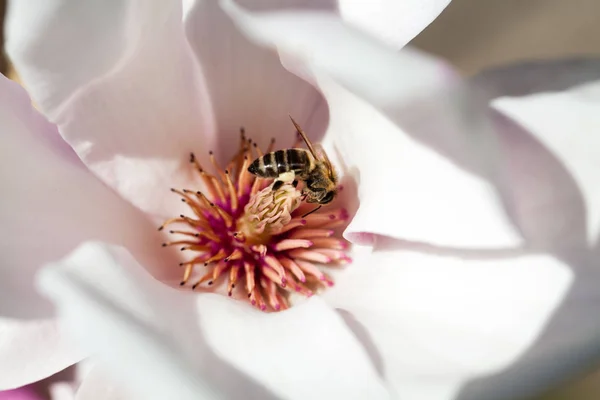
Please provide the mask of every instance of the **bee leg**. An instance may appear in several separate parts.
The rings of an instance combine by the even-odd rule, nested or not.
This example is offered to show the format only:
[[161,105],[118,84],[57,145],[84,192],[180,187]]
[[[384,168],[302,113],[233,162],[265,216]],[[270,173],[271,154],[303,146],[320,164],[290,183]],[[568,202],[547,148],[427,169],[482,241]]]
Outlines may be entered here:
[[285,182],[281,180],[277,180],[273,183],[272,190],[275,191],[276,191],[282,187]]
[[297,181],[299,180],[294,180],[292,183],[292,184],[296,189],[299,182]]

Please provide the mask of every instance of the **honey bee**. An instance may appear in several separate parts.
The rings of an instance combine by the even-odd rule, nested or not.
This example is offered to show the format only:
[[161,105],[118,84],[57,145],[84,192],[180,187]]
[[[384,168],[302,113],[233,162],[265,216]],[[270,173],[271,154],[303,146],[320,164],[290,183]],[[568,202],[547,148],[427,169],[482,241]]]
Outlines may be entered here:
[[309,213],[316,211],[323,205],[330,203],[337,194],[337,177],[332,165],[325,152],[319,144],[313,145],[296,121],[290,116],[291,121],[309,149],[293,148],[278,150],[267,154],[254,160],[247,170],[251,173],[262,178],[276,178],[272,188],[275,191],[285,183],[293,182],[295,187],[299,181],[305,182],[301,192],[308,203],[319,203],[318,207]]

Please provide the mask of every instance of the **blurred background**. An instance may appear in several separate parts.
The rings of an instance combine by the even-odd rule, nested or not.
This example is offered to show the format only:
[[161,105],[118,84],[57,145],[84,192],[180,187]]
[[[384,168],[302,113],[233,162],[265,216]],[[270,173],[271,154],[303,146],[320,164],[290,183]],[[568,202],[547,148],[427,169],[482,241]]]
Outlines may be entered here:
[[[471,75],[489,67],[527,60],[549,59],[570,56],[600,56],[600,0],[453,0],[446,10],[427,28],[410,43],[414,46],[444,58],[466,75]],[[598,369],[580,378],[552,390],[537,400],[600,400],[600,361]],[[0,51],[0,72],[12,78],[16,77],[5,57]],[[4,18],[6,0],[0,0],[0,26]],[[0,46],[4,42],[3,29],[0,29]]]

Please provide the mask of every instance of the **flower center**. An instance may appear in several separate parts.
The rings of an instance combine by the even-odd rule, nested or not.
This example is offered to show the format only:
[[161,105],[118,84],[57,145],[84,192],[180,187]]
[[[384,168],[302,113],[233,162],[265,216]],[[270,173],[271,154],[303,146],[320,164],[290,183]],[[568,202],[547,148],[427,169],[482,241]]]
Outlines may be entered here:
[[[249,163],[263,154],[252,140],[246,138],[242,128],[239,151],[224,170],[218,165],[212,152],[208,153],[216,174],[207,173],[192,153],[190,157],[190,163],[198,173],[205,190],[201,191],[172,189],[189,207],[193,216],[181,215],[165,222],[158,230],[163,230],[167,225],[176,224],[184,228],[168,232],[181,237],[162,246],[180,246],[181,251],[195,252],[194,257],[178,264],[184,268],[181,286],[185,286],[192,280],[192,290],[205,283],[209,286],[227,280],[227,293],[231,297],[238,285],[252,304],[263,310],[271,309],[278,311],[289,307],[289,293],[294,292],[310,297],[316,288],[333,285],[331,278],[320,270],[316,265],[339,266],[351,261],[344,251],[347,247],[347,242],[333,236],[336,228],[344,224],[349,217],[344,209],[335,209],[312,213],[303,218],[307,210],[315,207],[301,202],[301,192],[290,183],[286,183],[273,191],[273,180],[258,178],[248,172]],[[208,270],[198,277],[194,277],[196,268]],[[273,151],[273,139],[267,152]]]

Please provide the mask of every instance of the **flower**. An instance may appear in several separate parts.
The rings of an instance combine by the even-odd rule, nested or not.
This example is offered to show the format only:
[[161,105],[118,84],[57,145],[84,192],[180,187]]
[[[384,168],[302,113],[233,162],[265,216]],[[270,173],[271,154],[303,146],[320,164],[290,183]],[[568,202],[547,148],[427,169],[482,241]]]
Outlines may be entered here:
[[[598,120],[595,111],[596,87],[584,73],[591,63],[559,63],[548,73],[545,65],[529,67],[540,79],[540,92],[495,93],[480,103],[445,64],[409,50],[396,53],[324,11],[305,13],[249,11],[224,1],[225,14],[212,2],[200,2],[188,12],[184,36],[179,8],[168,2],[118,3],[129,12],[85,6],[47,8],[67,12],[69,19],[50,19],[36,3],[27,24],[18,24],[19,8],[13,8],[11,55],[36,104],[54,126],[35,113],[20,88],[2,79],[0,118],[6,134],[0,150],[3,162],[21,166],[24,153],[37,168],[21,168],[18,175],[3,168],[0,177],[5,190],[0,217],[8,235],[3,242],[0,312],[13,318],[46,318],[57,315],[68,339],[54,333],[56,325],[45,321],[50,345],[18,337],[7,347],[26,350],[1,359],[4,385],[39,378],[91,354],[97,362],[80,387],[80,398],[107,398],[116,386],[145,399],[215,397],[280,398],[455,398],[506,398],[524,378],[521,395],[536,391],[585,367],[592,347],[596,347],[597,316],[587,310],[596,308],[598,273],[594,270],[598,197],[589,150],[597,147],[583,130],[569,130],[578,120],[593,128]],[[169,275],[176,256],[160,246],[164,238],[155,226],[188,208],[168,193],[168,187],[186,188],[193,179],[185,154],[212,148],[220,162],[235,153],[230,141],[241,123],[260,145],[288,131],[287,113],[294,115],[321,142],[339,169],[345,190],[340,199],[352,220],[343,235],[352,242],[353,263],[335,276],[336,286],[281,313],[265,313],[217,294],[174,290],[164,282],[178,286],[180,276]],[[43,297],[32,286],[39,264],[49,262],[36,280]],[[552,362],[575,354],[582,356],[571,363]],[[76,38],[70,47],[53,39]],[[29,328],[37,335],[41,322],[33,321]],[[81,352],[75,353],[68,340],[80,344]],[[205,166],[206,154],[196,153]],[[521,68],[508,75],[520,77]],[[554,92],[544,92],[549,81]]]

